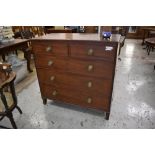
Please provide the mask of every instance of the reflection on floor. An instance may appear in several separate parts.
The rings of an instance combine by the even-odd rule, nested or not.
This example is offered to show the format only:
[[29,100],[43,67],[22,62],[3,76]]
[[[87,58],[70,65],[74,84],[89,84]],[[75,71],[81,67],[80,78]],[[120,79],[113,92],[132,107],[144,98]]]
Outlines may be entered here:
[[[149,57],[146,52],[141,45],[141,40],[126,40],[125,46],[122,48],[121,55],[121,61],[118,60],[117,63],[115,79],[113,95],[113,99],[111,107],[111,111],[110,120],[106,121],[104,118],[104,114],[81,109],[77,107],[67,105],[60,103],[55,103],[49,100],[47,105],[43,105],[37,80],[35,80],[36,76],[34,73],[29,77],[34,78],[34,83],[33,81],[28,84],[30,86],[23,86],[23,82],[15,88],[19,91],[18,96],[19,105],[23,111],[23,114],[21,115],[15,110],[13,114],[18,127],[19,128],[155,128],[155,71],[153,70],[153,66],[155,63],[155,53],[152,52]],[[3,126],[11,127],[9,120],[6,118],[0,122]]]

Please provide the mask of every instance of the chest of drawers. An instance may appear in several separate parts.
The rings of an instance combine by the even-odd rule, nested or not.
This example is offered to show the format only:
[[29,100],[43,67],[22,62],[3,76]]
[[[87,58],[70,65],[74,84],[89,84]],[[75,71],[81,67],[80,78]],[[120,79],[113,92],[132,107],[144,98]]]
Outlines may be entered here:
[[107,41],[103,41],[98,34],[86,34],[88,35],[80,34],[51,34],[43,37],[32,39],[32,44],[35,62],[40,88],[41,94],[44,104],[46,103],[47,99],[56,100],[61,101],[65,103],[78,105],[85,108],[90,108],[95,109],[106,112],[106,119],[109,119],[110,109],[112,94],[115,69],[119,37],[114,35],[113,40]]

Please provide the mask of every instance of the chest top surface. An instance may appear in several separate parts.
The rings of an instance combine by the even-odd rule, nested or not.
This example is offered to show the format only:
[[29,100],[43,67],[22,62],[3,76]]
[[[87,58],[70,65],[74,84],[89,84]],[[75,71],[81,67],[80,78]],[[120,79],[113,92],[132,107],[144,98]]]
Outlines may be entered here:
[[31,41],[36,40],[62,40],[77,41],[90,41],[105,42],[118,42],[120,41],[120,37],[122,37],[118,34],[112,34],[110,39],[108,40],[103,39],[103,37],[98,34],[86,33],[88,34],[82,33],[50,33],[52,34],[47,34],[47,35],[31,39],[33,40]]

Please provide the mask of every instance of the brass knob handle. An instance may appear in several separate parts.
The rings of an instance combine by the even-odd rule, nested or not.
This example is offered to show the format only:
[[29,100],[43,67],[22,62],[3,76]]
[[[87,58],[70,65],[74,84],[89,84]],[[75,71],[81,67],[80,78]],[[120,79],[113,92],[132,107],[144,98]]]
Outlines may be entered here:
[[51,46],[47,46],[49,47],[46,47],[46,52],[48,52],[52,51],[52,47]]
[[87,53],[88,56],[92,56],[94,52],[93,49],[89,49]]
[[93,65],[88,65],[88,71],[92,71],[93,69]]
[[92,87],[92,82],[90,80],[87,85],[89,89],[90,88]]
[[55,89],[52,93],[53,96],[56,96],[58,93]]
[[51,60],[49,61],[48,62],[48,66],[51,66],[53,63],[53,61]]
[[88,104],[92,103],[92,98],[88,97],[90,98],[87,98],[87,103],[90,103]]
[[52,82],[55,78],[55,76],[51,76],[50,79]]

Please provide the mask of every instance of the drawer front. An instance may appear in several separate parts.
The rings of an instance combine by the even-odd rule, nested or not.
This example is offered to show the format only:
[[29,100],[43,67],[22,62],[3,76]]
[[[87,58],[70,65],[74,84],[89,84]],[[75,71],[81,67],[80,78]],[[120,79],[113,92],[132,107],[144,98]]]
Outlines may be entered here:
[[105,111],[109,111],[110,105],[110,99],[108,97],[102,96],[92,96],[88,94],[83,93],[80,91],[75,91],[68,89],[63,88],[59,88],[54,86],[44,85],[44,83],[41,87],[42,96],[47,98],[49,99],[56,100],[69,103],[72,104],[78,105],[83,107],[92,108]]
[[34,58],[35,58],[35,62],[36,68],[42,68],[55,69],[66,70],[67,66],[67,59],[63,58],[58,58],[51,56],[44,55],[40,54],[36,54]]
[[91,58],[106,59],[114,61],[116,57],[117,51],[117,49],[114,45],[113,47],[109,45],[109,46],[101,44],[97,45],[93,45],[93,43],[91,44],[74,44],[70,45],[70,53],[71,57],[84,58],[90,59]]
[[69,62],[68,67],[68,71],[73,73],[85,75],[90,76],[97,77],[101,77],[111,79],[113,78],[114,64],[114,63],[106,61],[88,61],[88,60],[86,61],[82,60],[70,59]]
[[44,84],[49,85],[61,87],[68,88],[76,91],[80,91],[79,90],[86,93],[87,94],[91,94],[92,96],[97,95],[111,96],[112,88],[112,81],[107,79],[102,79],[98,78],[88,77],[71,74],[69,74],[57,72],[54,70],[50,70],[50,71],[46,69],[39,69],[37,70],[39,81]]
[[32,42],[33,52],[36,54],[45,54],[55,56],[68,56],[68,48],[67,44],[62,42],[48,41],[42,41],[40,42]]

